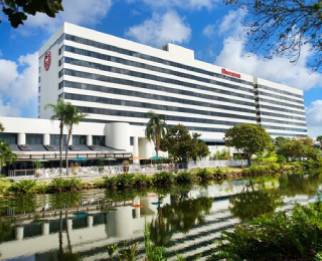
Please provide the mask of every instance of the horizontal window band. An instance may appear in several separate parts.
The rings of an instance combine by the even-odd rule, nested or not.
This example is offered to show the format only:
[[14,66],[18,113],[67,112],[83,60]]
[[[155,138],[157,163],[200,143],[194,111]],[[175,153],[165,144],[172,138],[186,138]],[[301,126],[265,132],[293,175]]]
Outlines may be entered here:
[[[121,58],[113,56],[95,52],[69,46],[65,46],[65,51],[89,57],[100,59],[104,61],[108,61],[134,67],[136,68],[140,68],[171,75],[180,77],[188,79],[211,84],[218,85],[230,88],[248,92],[253,94],[255,90],[237,85],[227,83],[218,81],[211,79],[201,77],[185,73],[179,72],[164,68],[150,65],[142,63]],[[225,91],[228,93],[230,91]]]
[[[117,116],[128,117],[143,118],[147,119],[148,117],[146,112],[141,112],[127,111],[111,109],[99,108],[88,107],[76,105],[81,111],[82,112],[87,113],[108,115]],[[232,122],[221,120],[215,120],[199,118],[182,116],[177,116],[162,114],[164,115],[166,120],[172,121],[185,122],[201,123],[214,124],[219,124],[233,126],[239,123],[240,122]],[[229,117],[227,114],[219,114],[219,112],[217,116],[218,116]],[[255,119],[253,123],[256,123]],[[68,98],[71,100],[74,100],[72,99]],[[241,118],[239,119],[243,119],[245,118]],[[231,117],[234,116],[233,114]]]
[[239,79],[218,73],[213,72],[195,67],[167,60],[153,56],[145,54],[135,51],[133,51],[118,47],[102,43],[72,35],[68,34],[65,34],[65,39],[71,41],[82,44],[102,49],[115,52],[142,59],[154,62],[187,70],[203,74],[220,78],[227,80],[245,84],[253,86],[253,83],[245,80]]
[[297,126],[302,126],[306,127],[307,126],[305,122],[301,123],[289,121],[283,120],[278,120],[267,118],[261,118],[260,120],[262,124],[277,123],[283,124],[287,124]]
[[[212,87],[203,86],[196,84],[181,81],[168,78],[135,71],[115,67],[82,60],[72,58],[68,57],[64,57],[65,64],[66,63],[74,65],[105,71],[140,78],[161,82],[183,86],[190,88],[196,88],[202,90],[213,92],[218,92],[218,90]],[[232,95],[243,98],[252,100],[256,96],[252,95],[249,95],[237,93],[233,93],[226,90],[226,94]],[[223,90],[219,90],[222,92]]]
[[298,104],[303,105],[303,100],[294,99],[290,97],[287,97],[274,94],[258,91],[258,95],[259,99],[260,99],[264,98],[261,96],[265,96],[265,98],[273,98],[271,97],[279,99],[286,101],[285,100],[291,101]]
[[[243,112],[253,113],[256,114],[256,110],[234,107],[226,105],[216,104],[204,102],[185,99],[178,98],[174,97],[155,94],[145,93],[134,91],[130,91],[125,89],[121,89],[109,87],[105,87],[96,85],[80,83],[76,82],[67,81],[63,81],[62,87],[79,89],[100,92],[109,93],[113,94],[131,96],[135,97],[139,97],[147,99],[162,101],[175,102],[180,103],[186,105],[192,105],[214,108]],[[202,115],[205,111],[194,109],[190,110],[197,111],[202,111]]]
[[278,108],[266,105],[260,105],[259,107],[259,111],[261,108],[270,110],[280,112],[285,112],[300,115],[298,116],[303,116],[304,114],[304,110],[301,114],[301,112],[289,109],[282,108]]
[[272,87],[261,85],[260,84],[258,85],[259,89],[263,89],[271,91],[276,93],[285,94],[289,96],[292,96],[303,99],[303,96],[301,95],[295,94],[291,92],[286,91],[277,89]]
[[[117,99],[108,98],[93,96],[84,95],[69,93],[63,93],[64,100],[66,99],[78,101],[82,101],[100,103],[106,105],[110,104],[112,105],[116,105],[148,109],[153,110],[159,110],[175,112],[189,113],[193,113],[203,115],[226,117],[237,119],[244,119],[256,121],[257,118],[243,115],[231,114],[233,113],[216,112],[192,109],[172,106],[155,104],[142,102],[132,101]],[[230,122],[222,121],[222,124],[227,124]],[[185,115],[181,117],[186,117]]]
[[296,128],[280,127],[277,126],[263,125],[264,124],[260,125],[266,129],[281,130],[291,131],[304,132],[306,133],[307,131],[306,129]]
[[262,111],[258,114],[265,116],[272,116],[281,118],[285,118],[285,120],[292,119],[305,121],[305,117],[300,117],[288,115],[278,114],[279,113],[264,112]]
[[79,71],[70,69],[62,69],[59,73],[60,76],[66,75],[88,79],[96,80],[104,82],[120,84],[138,87],[150,90],[157,90],[166,92],[171,93],[179,94],[193,97],[197,97],[202,98],[227,102],[249,106],[255,107],[255,102],[242,101],[228,98],[224,97],[206,94],[198,93],[191,91],[184,90],[167,87],[162,86],[154,84],[150,84],[137,81],[130,80],[113,77],[96,74],[84,72]]
[[273,105],[279,105],[288,107],[293,108],[295,108],[303,110],[305,109],[304,106],[305,105],[296,105],[288,103],[282,102],[281,102],[274,100],[263,98],[259,98],[259,102],[265,102],[269,103]]

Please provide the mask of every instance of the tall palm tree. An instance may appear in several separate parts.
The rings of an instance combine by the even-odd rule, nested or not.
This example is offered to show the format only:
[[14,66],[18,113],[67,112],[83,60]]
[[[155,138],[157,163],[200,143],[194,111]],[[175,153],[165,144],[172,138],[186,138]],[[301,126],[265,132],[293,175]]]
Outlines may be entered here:
[[68,133],[66,143],[67,143],[65,149],[66,149],[65,153],[66,171],[67,176],[69,174],[69,170],[68,151],[68,145],[72,136],[73,126],[79,124],[80,121],[84,119],[86,115],[81,113],[78,109],[78,108],[69,103],[67,103],[66,106],[66,113],[64,123],[67,127],[68,129]]
[[146,115],[150,118],[147,124],[145,132],[146,132],[146,136],[148,140],[153,141],[155,148],[157,158],[158,157],[158,153],[160,149],[160,145],[162,138],[166,135],[167,127],[165,120],[165,116],[156,114],[154,112],[150,112]]
[[53,120],[58,120],[59,122],[60,133],[59,136],[59,169],[60,175],[62,175],[63,159],[62,155],[63,153],[63,130],[65,122],[66,114],[66,108],[67,104],[62,100],[60,98],[56,104],[49,104],[45,107],[50,108],[53,110],[53,114],[51,118]]

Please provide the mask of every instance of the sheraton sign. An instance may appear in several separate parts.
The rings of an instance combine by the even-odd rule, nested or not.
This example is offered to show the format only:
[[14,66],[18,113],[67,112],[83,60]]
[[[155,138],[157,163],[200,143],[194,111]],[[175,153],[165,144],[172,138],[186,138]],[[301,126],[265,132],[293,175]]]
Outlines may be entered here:
[[236,72],[229,71],[224,68],[222,68],[221,71],[222,74],[238,78],[241,78],[241,75],[238,73],[234,73]]

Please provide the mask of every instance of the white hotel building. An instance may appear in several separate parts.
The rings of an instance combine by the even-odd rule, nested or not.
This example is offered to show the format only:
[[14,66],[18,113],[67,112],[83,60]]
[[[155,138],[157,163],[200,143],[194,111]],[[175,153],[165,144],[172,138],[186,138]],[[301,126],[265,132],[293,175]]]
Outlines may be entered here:
[[289,137],[306,136],[307,132],[303,100],[303,91],[291,87],[227,69],[195,59],[194,51],[169,43],[162,50],[71,24],[65,23],[61,29],[51,37],[39,52],[39,119],[8,118],[0,117],[0,122],[5,126],[5,132],[0,136],[9,142],[20,153],[30,155],[40,150],[44,153],[51,154],[57,146],[58,123],[50,120],[52,112],[45,107],[48,103],[56,103],[59,97],[71,103],[88,116],[85,121],[75,127],[74,136],[70,145],[76,155],[80,151],[94,155],[98,150],[104,153],[131,153],[135,161],[150,158],[153,154],[153,146],[145,137],[146,113],[150,111],[164,115],[169,125],[183,124],[193,132],[200,133],[203,140],[213,149],[224,144],[223,138],[226,130],[239,123],[260,123],[272,137],[282,136]]

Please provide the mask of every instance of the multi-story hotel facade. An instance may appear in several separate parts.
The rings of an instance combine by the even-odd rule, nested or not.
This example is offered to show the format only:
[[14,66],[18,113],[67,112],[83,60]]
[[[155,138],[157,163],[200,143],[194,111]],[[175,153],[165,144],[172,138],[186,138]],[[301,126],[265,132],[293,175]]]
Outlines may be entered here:
[[[53,113],[45,106],[50,103],[54,104],[60,98],[78,107],[80,111],[86,114],[86,120],[79,126],[86,125],[82,133],[76,134],[85,137],[82,145],[91,146],[93,142],[93,136],[98,136],[94,132],[100,129],[100,145],[133,153],[135,160],[152,157],[153,153],[153,146],[145,137],[145,125],[148,120],[146,113],[150,111],[164,115],[169,125],[183,124],[192,132],[199,132],[203,140],[213,149],[224,145],[224,135],[226,130],[239,123],[256,123],[262,125],[271,136],[297,137],[307,135],[303,96],[303,91],[284,85],[234,71],[197,60],[194,56],[194,51],[172,44],[167,44],[162,50],[71,24],[65,23],[59,31],[52,36],[39,52],[39,118],[49,121]],[[6,129],[6,133],[17,134],[17,143],[26,141],[19,136],[37,132],[35,125],[23,125],[26,129],[25,133],[16,133],[14,123],[6,124],[6,118],[0,118]],[[50,137],[58,133],[58,128],[52,128],[37,134],[43,135],[43,142],[51,144]],[[19,118],[14,121],[19,125]]]

